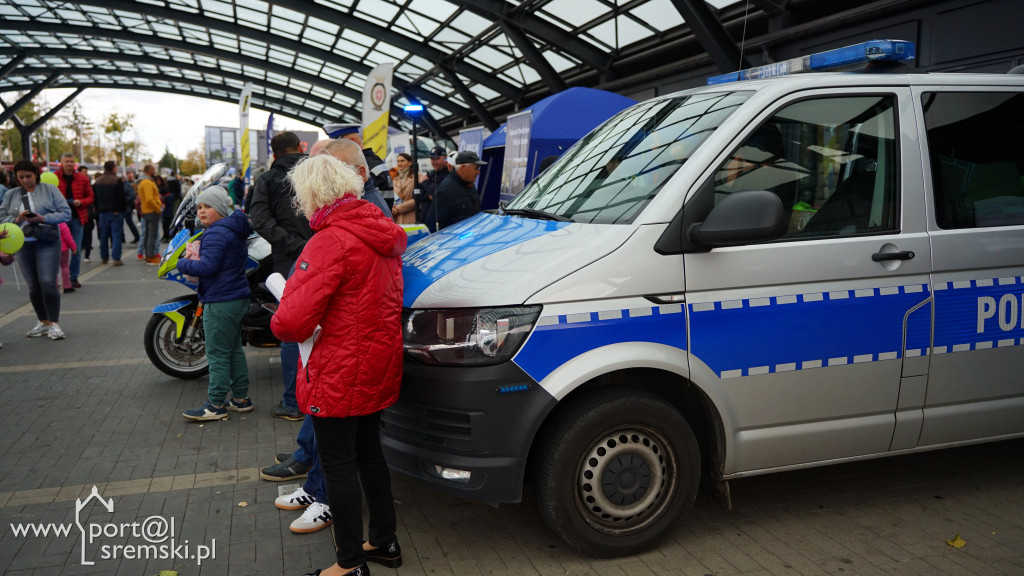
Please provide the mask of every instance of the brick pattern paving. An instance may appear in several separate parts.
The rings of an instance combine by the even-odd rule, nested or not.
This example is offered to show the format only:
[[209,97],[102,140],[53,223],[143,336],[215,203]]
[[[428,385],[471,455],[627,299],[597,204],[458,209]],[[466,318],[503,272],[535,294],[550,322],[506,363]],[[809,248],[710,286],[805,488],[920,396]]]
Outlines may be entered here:
[[[83,264],[82,289],[64,297],[61,324],[68,336],[63,342],[23,337],[35,321],[24,293],[16,291],[10,269],[0,270],[6,283],[0,288],[0,486],[0,573],[11,576],[45,576],[83,574],[152,576],[169,569],[183,575],[297,575],[334,561],[329,531],[297,536],[287,529],[299,513],[278,511],[272,504],[283,486],[258,480],[258,468],[273,463],[275,453],[291,449],[299,424],[271,418],[267,412],[279,398],[280,372],[276,349],[247,351],[256,412],[201,426],[184,420],[180,411],[202,403],[207,380],[185,381],[168,378],[147,362],[141,339],[151,306],[186,289],[154,278],[155,268],[128,261],[120,268]],[[569,549],[544,526],[530,500],[496,509],[485,504],[448,497],[400,474],[393,477],[405,564],[398,571],[371,565],[373,574],[487,576],[536,574],[776,576],[847,575],[1024,575],[1024,439],[732,481],[733,510],[729,512],[701,494],[691,514],[655,549],[633,556],[611,559],[585,558]],[[83,510],[82,520],[131,524],[155,515],[174,520],[176,541],[216,546],[216,556],[199,564],[194,560],[102,559],[91,546],[93,566],[80,565],[81,536],[16,536],[12,524],[74,523],[76,499],[89,497],[93,486],[115,504],[112,516],[94,501]],[[139,544],[137,537],[101,535],[93,544]],[[960,550],[946,544],[957,534],[967,542]]]

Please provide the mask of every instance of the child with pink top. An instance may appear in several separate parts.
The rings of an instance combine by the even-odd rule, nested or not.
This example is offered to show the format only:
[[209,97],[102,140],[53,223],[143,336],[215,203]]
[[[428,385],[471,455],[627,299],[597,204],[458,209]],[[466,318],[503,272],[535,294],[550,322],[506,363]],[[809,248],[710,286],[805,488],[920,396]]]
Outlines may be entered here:
[[77,246],[75,243],[69,227],[63,222],[58,225],[60,230],[61,238],[61,257],[60,261],[61,277],[57,281],[63,288],[63,293],[70,293],[75,291],[70,279],[70,270],[69,268],[71,255],[77,253]]

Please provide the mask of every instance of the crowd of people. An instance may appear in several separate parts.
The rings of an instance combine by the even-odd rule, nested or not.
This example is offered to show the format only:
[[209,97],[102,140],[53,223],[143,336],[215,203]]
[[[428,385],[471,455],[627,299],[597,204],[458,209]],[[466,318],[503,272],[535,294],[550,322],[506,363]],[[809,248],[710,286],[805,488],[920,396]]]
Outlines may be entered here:
[[[17,186],[9,187],[7,171],[0,171],[0,223],[14,223],[20,227],[25,237],[24,245],[13,257],[29,288],[29,298],[37,318],[36,325],[25,334],[30,338],[46,336],[53,340],[62,340],[67,336],[58,324],[62,294],[70,294],[82,288],[79,277],[83,263],[91,263],[94,247],[98,243],[100,259],[103,265],[122,266],[126,225],[133,236],[132,244],[138,245],[137,259],[155,265],[160,263],[159,247],[160,229],[163,224],[163,241],[167,241],[175,206],[182,196],[182,187],[173,170],[165,179],[152,164],[146,164],[139,179],[131,169],[119,176],[115,161],[106,161],[101,172],[91,179],[85,166],[77,166],[74,154],[62,154],[59,168],[52,172],[43,172],[36,163],[26,160],[18,161],[12,169]],[[0,264],[10,264],[11,258],[1,258]],[[139,228],[133,221],[138,216]]]
[[[432,170],[417,176],[411,155],[399,154],[391,171],[371,149],[363,149],[359,125],[337,124],[324,127],[329,137],[314,144],[306,155],[296,134],[283,131],[272,138],[273,163],[244,195],[238,177],[226,186],[209,186],[196,196],[197,218],[206,231],[196,243],[188,245],[177,266],[181,273],[198,278],[210,374],[206,400],[182,415],[193,421],[222,420],[231,412],[253,412],[248,369],[242,345],[242,322],[249,308],[249,287],[245,269],[248,237],[253,230],[271,243],[273,268],[288,279],[270,328],[281,341],[282,395],[271,416],[302,422],[293,452],[278,454],[277,463],[261,470],[261,478],[274,482],[306,478],[301,488],[274,501],[277,508],[304,512],[290,525],[294,532],[308,534],[333,525],[337,564],[310,574],[367,576],[367,561],[398,568],[402,562],[388,468],[379,442],[380,413],[397,400],[402,376],[402,254],[409,238],[400,224],[426,223],[431,232],[459,222],[481,211],[474,183],[483,163],[472,151],[449,155],[443,147],[430,149]],[[132,233],[138,260],[159,264],[159,241],[167,241],[176,204],[182,197],[182,186],[173,173],[165,179],[149,164],[138,178],[131,171],[120,177],[112,160],[93,180],[65,153],[54,185],[43,181],[38,166],[23,160],[13,167],[19,186],[1,193],[0,221],[20,225],[27,239],[15,258],[26,280],[37,323],[26,335],[64,339],[59,326],[61,283],[65,294],[81,288],[78,278],[82,262],[90,263],[96,238],[102,264],[123,265],[124,227]],[[365,494],[370,515],[367,539],[363,537],[362,498]],[[299,342],[316,339],[306,361],[300,359]],[[373,333],[354,328],[368,325],[379,327]],[[12,261],[0,253],[0,266]]]

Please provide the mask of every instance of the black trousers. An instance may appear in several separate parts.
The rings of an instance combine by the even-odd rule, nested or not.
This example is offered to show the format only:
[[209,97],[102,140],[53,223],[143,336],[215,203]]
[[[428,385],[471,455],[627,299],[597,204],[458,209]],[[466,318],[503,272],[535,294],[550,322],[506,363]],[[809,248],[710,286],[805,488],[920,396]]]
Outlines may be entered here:
[[380,444],[380,411],[369,415],[343,418],[317,417],[312,418],[317,447],[325,478],[328,501],[334,522],[334,535],[338,565],[343,568],[357,567],[366,561],[363,549],[362,493],[360,484],[365,492],[369,513],[369,543],[373,546],[383,545],[395,535],[397,521],[391,488],[390,475]]

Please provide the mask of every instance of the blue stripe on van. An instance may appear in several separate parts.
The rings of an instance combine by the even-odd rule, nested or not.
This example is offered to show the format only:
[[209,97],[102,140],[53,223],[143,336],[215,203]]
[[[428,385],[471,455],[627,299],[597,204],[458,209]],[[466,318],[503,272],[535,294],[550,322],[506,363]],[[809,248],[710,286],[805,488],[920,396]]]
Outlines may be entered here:
[[501,216],[481,213],[429,236],[408,249],[403,255],[404,292],[403,305],[410,308],[417,298],[432,284],[445,275],[471,262],[534,238],[553,232],[568,226],[571,222],[544,221],[508,216]]
[[935,321],[934,354],[942,354],[1014,346],[1024,346],[1024,277],[1009,277],[935,283]]
[[681,304],[667,305],[542,317],[527,342],[512,360],[536,381],[540,382],[559,366],[581,354],[606,345],[627,342],[651,342],[679,348],[682,355],[686,348],[686,331],[685,318]]
[[[729,378],[895,359],[901,357],[903,351],[904,319],[913,307],[928,299],[928,286],[921,284],[828,292],[690,304],[691,352],[722,378]],[[927,354],[927,340],[922,340],[921,322],[927,317],[919,312],[912,314],[915,344],[923,347],[921,353]]]

